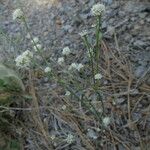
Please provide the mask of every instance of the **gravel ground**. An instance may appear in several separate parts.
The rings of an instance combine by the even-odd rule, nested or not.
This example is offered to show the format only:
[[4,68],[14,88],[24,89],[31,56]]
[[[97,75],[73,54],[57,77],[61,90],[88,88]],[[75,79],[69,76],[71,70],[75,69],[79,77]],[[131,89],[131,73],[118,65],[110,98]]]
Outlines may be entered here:
[[[64,46],[68,46],[76,52],[83,49],[81,39],[78,34],[83,29],[88,29],[89,31],[92,24],[92,18],[89,12],[92,5],[98,1],[90,0],[78,1],[74,0],[70,1],[64,0],[59,1],[45,0],[41,3],[40,0],[35,0],[31,1],[21,1],[21,5],[22,5],[28,20],[29,25],[31,29],[33,35],[39,37],[45,51],[50,55],[54,53],[58,55]],[[104,38],[114,49],[114,39],[112,35],[114,28],[118,39],[120,49],[125,52],[125,54],[129,56],[135,67],[136,67],[134,71],[136,76],[140,77],[143,73],[149,66],[150,50],[150,32],[149,28],[150,24],[150,3],[147,1],[123,1],[103,0],[102,2],[106,4],[107,11],[102,25],[104,34]],[[26,32],[22,31],[20,25],[12,21],[12,13],[15,8],[19,6],[18,1],[9,1],[0,3],[0,28],[14,40],[16,36],[20,39],[18,49],[22,51],[26,49],[31,47],[27,38],[26,37]],[[12,47],[8,49],[12,51],[16,48]]]
[[[31,33],[35,36],[39,37],[41,44],[43,45],[45,57],[49,58],[55,54],[55,57],[59,57],[63,47],[68,46],[76,53],[83,51],[85,51],[82,41],[78,33],[87,28],[90,34],[93,22],[93,19],[89,13],[92,5],[100,1],[94,0],[50,0],[42,0],[42,4],[40,0],[27,0],[20,3],[16,0],[13,1],[9,0],[6,1],[0,1],[0,30],[7,34],[9,39],[11,39],[9,43],[4,37],[0,37],[0,60],[5,61],[9,61],[7,57],[13,58],[17,56],[17,54],[27,49],[27,48],[31,49],[31,45],[28,38],[23,26],[17,23],[12,20],[12,13],[14,9],[21,5],[28,19],[27,21],[31,29]],[[134,73],[137,79],[142,76],[148,71],[150,66],[150,28],[150,2],[142,0],[123,1],[109,0],[101,0],[106,6],[107,11],[104,17],[102,26],[104,39],[111,49],[117,49],[118,47],[114,41],[113,34],[115,30],[116,35],[119,45],[119,50],[125,55],[129,58],[132,63]],[[33,137],[29,137],[28,141],[30,149],[35,149],[30,146],[33,145],[32,140]],[[50,85],[46,83],[46,79],[44,79],[44,84],[42,80],[42,82],[46,89]],[[148,76],[147,81],[150,85],[150,80]],[[79,146],[78,149],[83,149],[85,148]],[[50,115],[49,120],[54,119]],[[41,90],[41,94],[45,89]],[[120,147],[119,149],[124,149]],[[92,35],[91,38],[92,41]]]

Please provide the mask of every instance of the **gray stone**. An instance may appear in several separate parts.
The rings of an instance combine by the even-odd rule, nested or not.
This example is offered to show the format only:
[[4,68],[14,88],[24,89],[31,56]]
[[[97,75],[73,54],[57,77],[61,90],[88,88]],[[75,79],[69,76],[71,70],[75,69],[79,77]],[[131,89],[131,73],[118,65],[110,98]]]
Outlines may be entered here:
[[102,29],[106,29],[107,28],[107,24],[106,21],[103,21],[102,25]]
[[135,21],[136,19],[136,17],[132,17],[131,20],[131,21]]
[[117,98],[115,102],[118,104],[120,104],[124,102],[126,100],[123,98]]
[[146,21],[149,22],[150,22],[150,18],[146,18]]
[[146,46],[146,51],[150,51],[150,46],[148,46],[147,48]]
[[124,11],[119,11],[119,13],[118,13],[120,17],[122,17],[126,15],[126,12]]
[[150,78],[147,79],[147,84],[150,85]]
[[139,17],[143,19],[146,17],[147,13],[146,12],[144,13],[139,13]]
[[135,70],[135,76],[138,78],[140,78],[144,73],[146,69],[144,66],[140,66],[136,68],[138,69]]
[[111,26],[108,26],[107,31],[111,36],[115,33],[115,28]]
[[71,27],[71,25],[67,25],[63,26],[63,28],[65,31],[69,31],[69,30]]
[[132,44],[136,47],[145,47],[146,45],[146,43],[141,40],[138,40],[136,41]]
[[113,0],[102,0],[103,3],[104,1],[104,3],[109,5],[113,3]]

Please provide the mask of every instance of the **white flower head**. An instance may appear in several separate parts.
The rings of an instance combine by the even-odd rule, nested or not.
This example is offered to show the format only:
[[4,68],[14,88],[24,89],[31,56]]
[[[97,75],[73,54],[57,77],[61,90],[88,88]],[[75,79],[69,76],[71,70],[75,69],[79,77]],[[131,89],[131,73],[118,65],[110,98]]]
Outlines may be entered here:
[[99,128],[94,129],[98,132],[100,132],[102,130]]
[[70,96],[71,95],[70,91],[66,91],[65,96]]
[[31,39],[31,36],[28,32],[26,36],[27,39]]
[[64,62],[64,57],[62,57],[58,58],[58,61],[57,61],[59,65],[62,65]]
[[77,64],[76,67],[76,69],[79,71],[84,67],[83,64],[79,63],[81,64]]
[[26,68],[30,66],[31,60],[33,57],[33,53],[28,50],[27,50],[24,52],[15,59],[16,65],[18,67],[22,68]]
[[51,72],[51,68],[50,67],[46,67],[44,71],[46,73]]
[[105,11],[105,6],[102,4],[99,3],[94,5],[93,6],[91,10],[92,15],[95,16],[101,16]]
[[103,76],[99,73],[97,74],[93,77],[97,80],[101,79],[102,77]]
[[22,68],[29,65],[25,64],[27,65],[24,65],[23,60],[23,59],[22,55],[18,55],[20,56],[17,56],[15,60],[16,64],[17,67],[21,67]]
[[77,63],[73,63],[69,66],[68,70],[73,70],[77,68]]
[[67,56],[68,55],[71,53],[71,49],[70,51],[69,47],[64,47],[66,48],[63,48],[62,54]]
[[96,133],[93,129],[88,129],[87,135],[89,135],[87,136],[93,139],[96,140],[98,137]]
[[67,106],[66,108],[66,105],[63,105],[62,108],[62,110],[66,110]]
[[15,10],[12,15],[14,21],[15,20],[20,19],[24,16],[22,10],[21,12],[21,8],[20,10],[19,8]]
[[38,37],[34,37],[31,41],[32,44],[37,44],[39,42],[39,38]]
[[27,58],[31,58],[29,59],[33,58],[33,53],[31,51],[27,50],[21,54],[23,55],[22,56]]
[[88,34],[87,30],[84,30],[78,34],[82,37],[83,37],[87,35]]
[[110,123],[110,118],[109,117],[105,117],[104,119],[103,117],[103,123],[106,128]]
[[93,49],[89,48],[91,49],[87,51],[88,58],[89,57],[93,57],[94,53]]
[[74,136],[72,134],[68,134],[67,138],[64,140],[69,144],[73,143],[74,139]]
[[34,46],[34,50],[37,51],[42,49],[42,45],[40,44],[36,44],[36,46]]
[[53,140],[56,138],[55,134],[54,136],[53,134],[50,138]]
[[73,63],[69,66],[68,70],[76,70],[80,71],[84,66],[80,63],[79,64],[77,63]]
[[92,24],[92,26],[90,27],[95,28],[96,26],[96,24]]

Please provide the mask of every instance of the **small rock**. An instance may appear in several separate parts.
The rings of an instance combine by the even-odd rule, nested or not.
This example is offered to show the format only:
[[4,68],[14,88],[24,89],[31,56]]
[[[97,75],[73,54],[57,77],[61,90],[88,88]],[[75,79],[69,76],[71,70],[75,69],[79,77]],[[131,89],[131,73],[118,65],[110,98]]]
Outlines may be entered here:
[[126,40],[124,41],[129,41],[132,37],[133,36],[127,33],[124,38]]
[[132,17],[131,20],[131,21],[135,21],[136,19],[136,17]]
[[139,25],[135,25],[134,28],[134,30],[139,30],[140,28],[140,26]]
[[149,22],[150,22],[150,18],[146,18],[146,21]]
[[66,31],[68,31],[71,27],[71,25],[66,25],[62,27],[64,28],[63,29]]
[[123,98],[118,98],[118,100],[117,98],[115,102],[118,104],[120,104],[124,102],[126,100]]
[[115,28],[111,26],[108,26],[107,31],[111,36],[114,34],[115,30]]
[[49,81],[48,77],[44,77],[43,80],[44,83],[47,83]]
[[118,13],[120,17],[124,17],[126,15],[125,11],[119,11],[119,13]]
[[144,23],[144,20],[140,20],[140,24],[143,25],[144,25],[145,21]]
[[136,112],[132,113],[132,117],[134,121],[136,121],[140,119],[141,118],[141,114],[139,113],[134,113]]
[[91,129],[88,129],[87,135],[88,137],[94,139],[95,141],[98,137],[95,131]]
[[75,17],[74,15],[73,22],[72,24],[76,26],[77,27],[79,27],[82,23],[83,22],[82,18],[78,15],[76,15]]
[[150,85],[150,78],[147,79],[147,84]]
[[107,24],[106,21],[103,21],[102,25],[102,29],[106,29],[107,28]]
[[150,47],[149,45],[146,49],[146,51],[150,51]]
[[80,17],[83,19],[81,20],[86,20],[89,16],[88,12],[87,14],[80,14]]
[[104,3],[109,5],[112,4],[113,0],[102,0],[103,3],[104,1]]
[[146,43],[141,40],[138,40],[136,41],[132,44],[136,47],[145,47],[146,45]]
[[146,12],[144,13],[139,13],[139,17],[143,19],[146,17],[147,13]]
[[139,66],[135,71],[135,76],[138,78],[140,78],[143,74],[145,70],[145,67],[143,66]]

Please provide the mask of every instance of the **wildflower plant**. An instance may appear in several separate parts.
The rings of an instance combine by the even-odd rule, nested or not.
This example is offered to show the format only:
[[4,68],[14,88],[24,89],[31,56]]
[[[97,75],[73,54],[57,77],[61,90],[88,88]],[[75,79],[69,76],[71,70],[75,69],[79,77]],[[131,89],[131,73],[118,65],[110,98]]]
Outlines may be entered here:
[[[80,89],[83,89],[82,83],[81,83],[79,78],[83,78],[81,77],[78,78],[78,75],[86,76],[86,74],[84,74],[84,68],[86,68],[86,66],[80,62],[81,63],[73,62],[69,65],[64,65],[65,69],[61,73],[65,73],[60,76],[58,76],[56,71],[51,71],[54,70],[50,67],[52,66],[44,56],[42,50],[41,52],[42,46],[39,41],[39,37],[34,37],[32,36],[25,17],[21,10],[18,9],[14,11],[13,16],[14,20],[18,18],[21,19],[25,26],[28,32],[29,38],[30,36],[31,43],[33,46],[34,51],[42,58],[46,66],[44,70],[44,72],[51,76],[51,79],[53,79],[65,88],[67,92],[66,93],[65,95],[69,96],[70,94],[77,98],[81,102],[81,98],[77,96],[76,92],[79,91],[83,91]],[[92,7],[91,12],[95,19],[96,19],[95,34],[96,35],[95,42],[95,46],[92,46],[88,39],[88,31],[84,30],[80,33],[79,34],[83,40],[84,43],[87,49],[87,51],[90,61],[89,67],[92,68],[91,71],[93,82],[93,88],[95,91],[95,93],[98,93],[97,89],[99,82],[96,82],[96,80],[99,80],[103,77],[100,73],[99,67],[100,57],[100,48],[102,38],[101,27],[101,18],[105,11],[105,6],[101,4],[97,4]],[[24,54],[17,57],[15,61],[16,61],[16,66],[21,67],[21,66],[28,67],[30,63],[33,56],[32,52],[27,51],[30,56],[30,58],[25,55]],[[66,60],[70,57],[70,55],[72,52],[68,46],[62,49],[62,56],[58,58],[57,62],[56,64],[60,65],[64,64]],[[82,95],[83,100],[84,99],[86,107],[94,113],[97,117],[97,118],[101,120],[98,116],[99,116],[98,111],[95,110],[94,106],[90,102],[86,96]],[[74,86],[72,87],[76,89],[75,91],[70,89],[69,86]],[[71,80],[72,84],[72,85],[68,84],[67,81]],[[52,62],[50,63],[54,63],[56,62]]]
[[[107,118],[103,119],[104,108],[102,96],[99,90],[100,84],[101,83],[97,81],[102,79],[101,71],[99,68],[100,58],[100,54],[102,38],[101,27],[101,18],[105,11],[105,6],[100,4],[96,4],[91,10],[91,11],[96,21],[95,32],[95,43],[94,47],[89,41],[88,36],[88,31],[84,30],[79,34],[83,40],[84,43],[87,51],[89,60],[89,64],[83,64],[81,60],[81,62],[77,62],[73,59],[71,55],[72,51],[69,47],[64,47],[62,50],[61,56],[58,58],[54,60],[48,60],[44,57],[42,49],[42,45],[40,43],[39,38],[35,37],[32,36],[26,20],[22,13],[17,17],[16,12],[14,12],[14,21],[15,19],[16,18],[20,18],[24,24],[28,32],[32,46],[33,46],[33,51],[26,51],[22,54],[16,58],[16,66],[19,67],[29,67],[32,62],[33,59],[33,52],[36,53],[34,55],[37,55],[41,57],[46,67],[43,68],[43,70],[50,80],[57,82],[59,85],[63,87],[64,91],[66,91],[65,96],[69,99],[73,98],[80,102],[87,110],[93,114],[99,123],[100,128],[101,127],[106,126],[110,123],[108,119]],[[102,112],[99,112],[86,94],[86,92],[90,89],[96,96],[96,100],[100,102],[102,107]],[[65,141],[69,144],[71,144],[74,140],[74,136],[70,134],[69,134]],[[90,79],[87,77],[86,70],[90,71]],[[71,62],[67,64],[67,60],[71,58]],[[55,67],[57,68],[53,68],[53,63]],[[58,69],[62,69],[61,71]],[[65,105],[62,106],[66,107]],[[65,111],[65,108],[61,108],[64,109]],[[59,66],[62,65],[61,67]],[[67,109],[68,111],[68,106]]]

